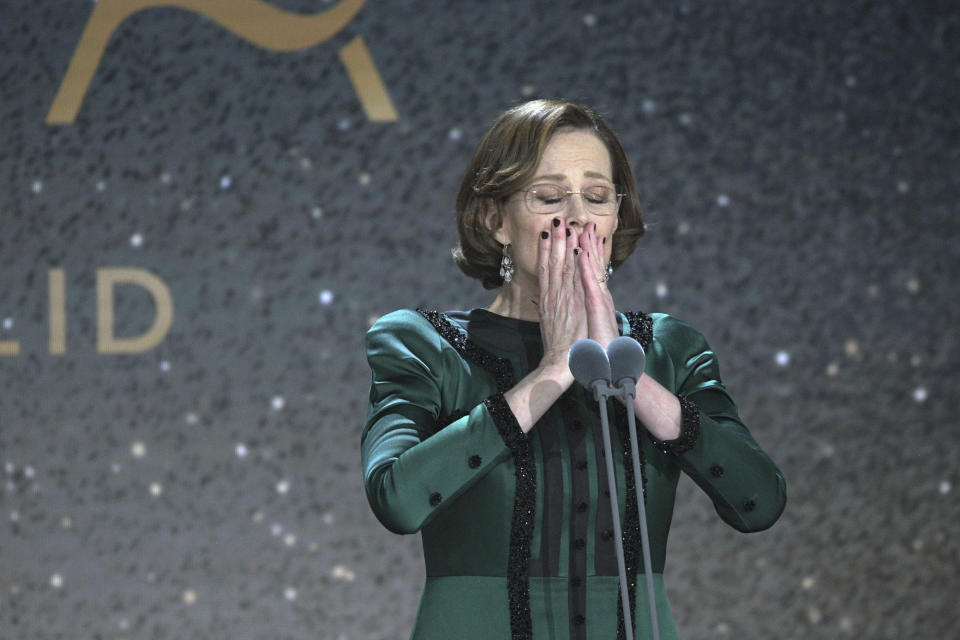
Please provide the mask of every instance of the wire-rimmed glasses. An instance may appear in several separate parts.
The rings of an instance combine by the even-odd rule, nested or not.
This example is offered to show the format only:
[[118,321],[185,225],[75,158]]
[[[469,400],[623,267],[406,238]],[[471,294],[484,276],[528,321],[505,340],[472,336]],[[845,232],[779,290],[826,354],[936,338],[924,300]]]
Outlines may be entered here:
[[526,206],[531,213],[548,215],[560,212],[566,207],[570,197],[577,194],[581,196],[586,211],[592,214],[602,216],[616,215],[623,195],[614,184],[600,184],[587,187],[579,191],[571,191],[557,184],[543,183],[533,185],[521,191]]

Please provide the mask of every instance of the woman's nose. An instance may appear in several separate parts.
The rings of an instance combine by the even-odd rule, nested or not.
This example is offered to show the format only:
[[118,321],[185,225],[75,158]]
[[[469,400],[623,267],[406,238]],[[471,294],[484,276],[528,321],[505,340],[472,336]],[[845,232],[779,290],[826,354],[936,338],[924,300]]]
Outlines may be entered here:
[[580,193],[574,193],[568,195],[564,212],[566,224],[571,226],[583,228],[588,219],[583,198]]

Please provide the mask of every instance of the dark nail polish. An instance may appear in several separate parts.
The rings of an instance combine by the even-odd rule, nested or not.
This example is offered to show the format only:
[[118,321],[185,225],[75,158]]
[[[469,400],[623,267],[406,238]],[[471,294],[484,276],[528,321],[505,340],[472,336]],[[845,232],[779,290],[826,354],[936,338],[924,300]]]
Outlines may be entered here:
[[565,231],[566,232],[566,236],[569,237],[571,235],[571,231],[568,227]]
[[549,236],[548,232],[546,231],[542,231],[540,235],[541,239],[547,239]]
[[558,227],[560,224],[560,219],[558,218],[554,218],[553,221],[553,225],[554,227]]
[[574,252],[575,256],[579,256],[580,252],[581,251],[579,247],[575,247],[574,250]]
[[606,245],[606,237],[603,237],[602,240],[602,244]]

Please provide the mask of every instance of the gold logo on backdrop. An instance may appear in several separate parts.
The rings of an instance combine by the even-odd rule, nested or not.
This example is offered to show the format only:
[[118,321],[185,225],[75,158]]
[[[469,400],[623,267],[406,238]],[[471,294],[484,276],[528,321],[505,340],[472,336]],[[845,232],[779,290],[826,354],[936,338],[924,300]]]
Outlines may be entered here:
[[[261,0],[99,0],[93,10],[46,118],[47,124],[71,124],[74,120],[113,33],[131,15],[152,8],[173,7],[201,14],[243,39],[268,50],[287,52],[310,48],[330,38],[346,26],[364,5],[366,0],[343,0],[335,6],[318,14],[303,15],[278,9]],[[358,35],[338,53],[354,88],[369,119],[373,121],[396,121],[398,115],[363,38]]]

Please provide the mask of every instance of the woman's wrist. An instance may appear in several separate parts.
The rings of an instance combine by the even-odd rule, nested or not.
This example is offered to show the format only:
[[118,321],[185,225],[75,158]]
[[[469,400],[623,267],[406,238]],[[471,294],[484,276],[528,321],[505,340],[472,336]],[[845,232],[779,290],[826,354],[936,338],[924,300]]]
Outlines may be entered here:
[[573,383],[573,377],[566,365],[560,366],[556,364],[542,363],[533,370],[514,387],[503,394],[504,398],[516,418],[523,433],[529,432],[538,421]]
[[636,389],[636,397],[634,401],[634,407],[638,417],[644,424],[653,437],[660,441],[667,441],[677,439],[681,434],[682,420],[680,403],[676,395],[667,390],[648,375],[643,374],[638,381]]
[[541,363],[535,371],[535,375],[558,383],[562,386],[562,391],[566,391],[574,382],[574,377],[569,367],[568,362],[563,362]]

